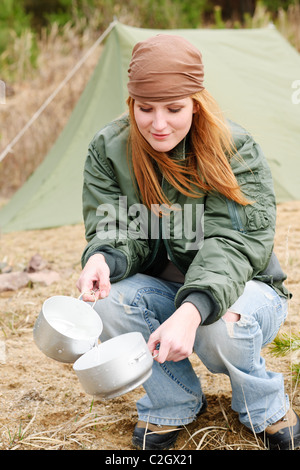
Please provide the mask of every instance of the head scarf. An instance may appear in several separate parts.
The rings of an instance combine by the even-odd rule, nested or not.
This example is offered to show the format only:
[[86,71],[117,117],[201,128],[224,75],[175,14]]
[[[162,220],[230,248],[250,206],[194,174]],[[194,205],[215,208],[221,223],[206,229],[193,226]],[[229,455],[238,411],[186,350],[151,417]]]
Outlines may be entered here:
[[204,67],[202,61],[202,56],[198,49],[182,37],[174,35],[160,34],[138,43],[134,46],[128,72],[129,79],[128,86],[129,95],[136,100],[145,101],[162,101],[177,100],[185,98],[203,89],[204,71]]

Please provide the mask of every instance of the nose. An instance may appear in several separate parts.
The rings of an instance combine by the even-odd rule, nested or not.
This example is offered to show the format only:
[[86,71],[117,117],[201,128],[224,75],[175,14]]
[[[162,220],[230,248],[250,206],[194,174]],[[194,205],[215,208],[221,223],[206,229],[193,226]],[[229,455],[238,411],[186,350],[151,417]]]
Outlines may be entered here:
[[154,113],[152,124],[154,130],[162,132],[161,131],[166,128],[167,124],[167,122],[163,112],[159,110]]

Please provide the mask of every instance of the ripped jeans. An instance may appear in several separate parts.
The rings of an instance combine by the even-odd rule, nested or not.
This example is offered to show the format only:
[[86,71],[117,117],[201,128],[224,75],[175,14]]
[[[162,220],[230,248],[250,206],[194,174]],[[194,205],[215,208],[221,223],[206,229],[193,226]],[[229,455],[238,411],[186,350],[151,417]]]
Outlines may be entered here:
[[[289,407],[289,402],[284,390],[284,383],[282,374],[265,370],[265,361],[261,356],[261,349],[274,339],[287,314],[287,301],[279,296],[270,286],[258,281],[248,281],[242,295],[229,310],[238,314],[238,321],[230,322],[223,318],[210,325],[198,327],[193,350],[211,373],[222,373],[229,376],[232,389],[232,409],[238,413],[240,421],[246,426],[258,433],[284,416]],[[95,308],[102,320],[104,327],[100,339],[104,341],[115,336],[132,331],[140,331],[147,342],[151,333],[174,312],[174,298],[181,284],[166,281],[141,274],[136,275],[112,285],[111,292],[107,298],[97,301]],[[143,385],[146,393],[137,403],[138,419],[156,424],[173,425],[184,425],[194,420],[202,405],[203,395],[200,380],[196,375],[188,358],[178,362],[168,361],[162,364],[154,361],[152,374]]]

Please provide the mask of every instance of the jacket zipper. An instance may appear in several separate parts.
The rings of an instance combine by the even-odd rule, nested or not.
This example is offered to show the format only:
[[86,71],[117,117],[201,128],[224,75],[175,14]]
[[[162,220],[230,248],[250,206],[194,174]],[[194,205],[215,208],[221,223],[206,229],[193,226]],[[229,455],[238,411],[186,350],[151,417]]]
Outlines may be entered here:
[[155,244],[153,248],[151,257],[147,264],[143,268],[144,271],[146,271],[152,264],[156,257],[158,251],[162,236],[162,228],[161,219],[159,219],[159,236],[156,240]]
[[[162,219],[163,218],[159,217],[159,236],[156,240],[152,253],[151,257],[147,264],[143,269],[144,271],[148,269],[152,264],[156,257],[161,241],[163,241],[164,244],[169,258],[180,271],[181,271],[180,267],[179,267],[174,259],[172,254],[169,248],[169,246],[166,240],[163,236],[163,232]],[[162,178],[161,187],[163,190],[164,179],[163,175]]]
[[232,223],[234,230],[236,230],[243,233],[247,233],[242,223],[237,207],[237,203],[234,201],[226,199],[227,204],[229,213]]
[[[169,244],[167,240],[163,235],[163,232],[162,219],[160,219],[160,234],[162,237],[163,242],[167,252],[169,258],[172,263],[178,268],[181,273],[183,271],[175,260],[173,256],[173,254],[169,246]],[[164,180],[164,177],[162,175],[162,181],[161,186],[163,191]]]

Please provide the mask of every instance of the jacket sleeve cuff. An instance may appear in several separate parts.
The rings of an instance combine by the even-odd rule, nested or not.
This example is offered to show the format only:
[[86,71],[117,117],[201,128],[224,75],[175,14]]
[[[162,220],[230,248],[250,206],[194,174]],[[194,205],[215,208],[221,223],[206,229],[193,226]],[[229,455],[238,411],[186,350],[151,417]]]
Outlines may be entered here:
[[219,309],[218,305],[210,294],[210,293],[202,291],[196,292],[198,291],[193,291],[186,296],[182,302],[182,303],[189,302],[193,304],[198,310],[201,317],[201,325],[213,323],[214,320],[217,316]]
[[119,251],[108,246],[102,246],[100,250],[96,250],[89,255],[89,258],[96,253],[101,254],[105,257],[105,260],[110,270],[110,277],[111,283],[121,278],[125,273],[127,269],[127,260],[125,254]]

